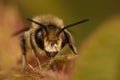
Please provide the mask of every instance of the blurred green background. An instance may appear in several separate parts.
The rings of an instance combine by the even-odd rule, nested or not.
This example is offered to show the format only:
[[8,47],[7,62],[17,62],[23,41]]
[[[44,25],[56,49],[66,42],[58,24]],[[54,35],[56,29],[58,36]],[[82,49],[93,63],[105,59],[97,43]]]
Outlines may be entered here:
[[[85,19],[87,18],[91,20],[87,23],[82,24],[70,29],[70,30],[75,37],[76,41],[76,45],[82,41],[82,40],[88,36],[90,32],[91,32],[102,22],[111,16],[113,16],[119,13],[120,11],[120,1],[118,0],[98,0],[100,1],[92,0],[73,0],[75,1],[69,0],[71,1],[65,0],[51,0],[53,1],[47,0],[36,0],[32,1],[28,0],[4,0],[4,2],[9,3],[14,3],[12,4],[18,7],[19,11],[21,14],[24,20],[26,21],[26,18],[31,17],[33,17],[37,15],[46,14],[52,14],[57,16],[63,19],[65,24],[66,25],[74,22],[80,20]],[[78,36],[79,33],[79,38]]]
[[65,25],[84,19],[88,18],[90,21],[83,24],[78,25],[69,29],[73,36],[74,36],[75,44],[76,45],[80,55],[77,61],[75,69],[73,76],[73,80],[120,80],[120,64],[119,60],[120,54],[120,0],[68,0],[20,0],[0,0],[6,5],[10,5],[17,8],[24,22],[27,23],[26,18],[30,17],[30,18],[38,15],[45,14],[52,14],[57,16],[63,19]]

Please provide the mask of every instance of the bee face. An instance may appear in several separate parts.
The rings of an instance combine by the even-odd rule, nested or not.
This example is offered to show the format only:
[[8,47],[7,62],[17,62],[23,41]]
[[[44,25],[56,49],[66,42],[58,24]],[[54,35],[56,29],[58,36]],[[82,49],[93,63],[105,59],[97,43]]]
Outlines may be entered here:
[[51,25],[50,26],[49,24],[48,29],[49,34],[48,35],[44,37],[44,47],[45,51],[48,56],[53,57],[61,50],[62,38],[62,34],[60,34],[56,36],[57,33],[60,29],[58,27]]
[[[33,20],[31,19],[27,19],[32,22],[32,29],[33,31],[29,34],[33,34],[32,32],[36,33],[35,34],[35,37],[33,37],[29,40],[33,41],[30,43],[35,45],[33,45],[34,49],[36,48],[34,47],[38,47],[45,52],[48,57],[52,57],[56,56],[57,52],[58,53],[67,43],[74,54],[75,53],[76,55],[76,50],[74,46],[72,41],[72,37],[71,35],[66,29],[70,27],[84,22],[88,20],[88,19],[71,24],[64,27],[63,28],[63,24],[62,20],[54,16],[48,15],[46,16],[42,16],[33,18]],[[35,44],[33,43],[36,43],[36,46]]]
[[36,44],[43,50],[44,50],[48,57],[53,57],[61,50],[62,46],[63,40],[62,41],[63,35],[62,34],[56,35],[60,29],[60,28],[53,25],[47,25],[46,28],[48,32],[46,33],[47,32],[43,29],[41,28],[37,30],[39,31],[37,31],[35,36]]

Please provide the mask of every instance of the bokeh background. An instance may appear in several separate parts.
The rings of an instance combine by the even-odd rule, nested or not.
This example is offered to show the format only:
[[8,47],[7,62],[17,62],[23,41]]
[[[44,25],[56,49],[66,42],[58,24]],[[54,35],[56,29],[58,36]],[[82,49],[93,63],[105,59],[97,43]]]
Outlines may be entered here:
[[76,26],[69,29],[69,30],[72,34],[74,37],[75,44],[77,48],[79,56],[76,63],[72,78],[74,80],[120,80],[120,28],[120,0],[68,0],[38,0],[0,0],[0,76],[1,74],[0,78],[1,80],[3,79],[4,80],[6,76],[3,75],[8,74],[4,72],[8,70],[16,63],[16,59],[20,58],[21,54],[20,55],[21,51],[19,45],[19,38],[17,37],[11,37],[12,33],[21,29],[29,24],[26,20],[27,17],[31,18],[38,15],[47,14],[52,14],[57,16],[63,19],[65,25],[75,22],[79,20],[86,19],[86,18],[90,20],[91,21]]

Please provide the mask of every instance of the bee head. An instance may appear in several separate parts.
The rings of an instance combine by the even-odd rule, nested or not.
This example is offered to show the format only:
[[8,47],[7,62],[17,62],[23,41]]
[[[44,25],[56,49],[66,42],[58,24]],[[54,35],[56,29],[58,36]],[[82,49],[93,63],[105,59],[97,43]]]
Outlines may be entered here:
[[[45,51],[48,57],[52,57],[56,56],[57,53],[64,47],[66,43],[68,43],[70,48],[71,48],[74,53],[76,53],[75,49],[72,43],[72,39],[71,38],[70,33],[66,32],[65,28],[66,29],[72,26],[88,21],[88,19],[83,20],[69,25],[63,27],[63,25],[59,25],[61,24],[55,22],[55,20],[51,20],[47,22],[43,23],[44,22],[38,22],[34,20],[30,19],[27,19],[30,21],[38,25],[39,26],[41,27],[39,28],[38,29],[35,34],[35,39],[36,43],[41,49]],[[52,21],[53,21],[56,23],[48,23]],[[46,18],[44,19],[48,20],[51,18],[47,19]]]
[[[35,37],[36,43],[40,48],[46,52],[47,56],[52,57],[54,57],[61,49],[62,41],[62,37],[63,37],[62,33],[58,35],[56,35],[61,29],[62,25],[62,21],[61,24],[56,24],[55,20],[53,23],[50,19],[49,21],[44,20],[40,21],[39,19],[39,22],[35,20],[29,19],[28,20],[32,22],[33,22],[33,23],[38,25],[39,27],[37,31],[35,33]],[[33,26],[34,28],[36,27],[34,26]]]

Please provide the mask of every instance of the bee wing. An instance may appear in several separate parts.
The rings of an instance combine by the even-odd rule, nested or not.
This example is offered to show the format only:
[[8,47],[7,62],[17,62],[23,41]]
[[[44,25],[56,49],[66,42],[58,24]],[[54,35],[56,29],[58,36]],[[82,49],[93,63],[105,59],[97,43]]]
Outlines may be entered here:
[[13,33],[12,36],[16,36],[24,32],[29,30],[29,27],[25,27],[27,28],[24,28],[18,31]]
[[72,38],[71,34],[67,31],[65,31],[65,34],[66,40],[70,48],[74,54],[77,54],[76,48],[74,47]]

